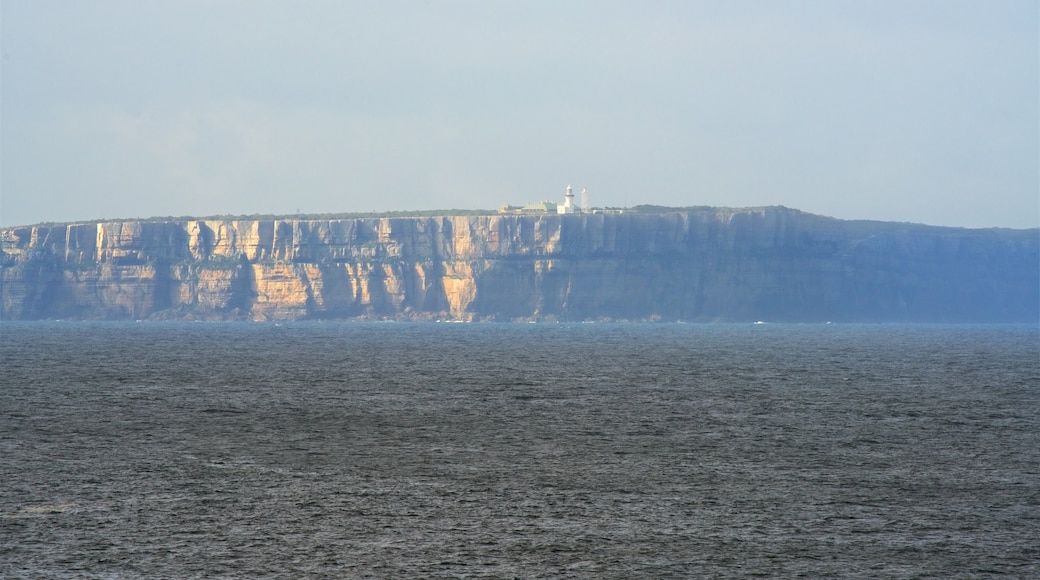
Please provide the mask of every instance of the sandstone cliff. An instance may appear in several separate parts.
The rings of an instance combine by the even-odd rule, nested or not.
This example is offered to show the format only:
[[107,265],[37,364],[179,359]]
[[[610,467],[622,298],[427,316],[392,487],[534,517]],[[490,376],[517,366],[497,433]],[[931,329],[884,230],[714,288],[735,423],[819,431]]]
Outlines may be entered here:
[[130,319],[153,318],[283,320],[311,318],[367,318],[485,320],[546,320],[1037,321],[1040,316],[1040,230],[973,230],[890,223],[842,221],[779,207],[752,209],[707,209],[650,214],[518,215],[310,220],[119,222],[19,227],[2,230],[1,319]]

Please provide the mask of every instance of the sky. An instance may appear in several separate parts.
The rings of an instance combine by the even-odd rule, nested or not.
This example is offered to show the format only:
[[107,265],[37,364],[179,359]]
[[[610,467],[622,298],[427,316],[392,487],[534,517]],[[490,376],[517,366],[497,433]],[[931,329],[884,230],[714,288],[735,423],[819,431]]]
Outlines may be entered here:
[[952,226],[1029,228],[1040,226],[1040,5],[1034,0],[544,0],[184,0],[156,2],[93,0],[0,0],[0,224],[7,226],[56,221],[183,216],[314,213],[431,209],[487,209],[562,199],[566,186],[587,187],[591,206],[784,206],[844,219],[868,219]]

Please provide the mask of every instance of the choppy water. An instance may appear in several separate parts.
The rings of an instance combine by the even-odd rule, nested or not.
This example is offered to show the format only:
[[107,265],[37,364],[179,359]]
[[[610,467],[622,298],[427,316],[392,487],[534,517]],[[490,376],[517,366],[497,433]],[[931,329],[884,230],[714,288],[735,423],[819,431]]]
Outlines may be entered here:
[[357,324],[3,323],[0,340],[0,577],[556,577],[601,578],[793,575],[866,577],[1040,575],[1040,332],[1033,326]]

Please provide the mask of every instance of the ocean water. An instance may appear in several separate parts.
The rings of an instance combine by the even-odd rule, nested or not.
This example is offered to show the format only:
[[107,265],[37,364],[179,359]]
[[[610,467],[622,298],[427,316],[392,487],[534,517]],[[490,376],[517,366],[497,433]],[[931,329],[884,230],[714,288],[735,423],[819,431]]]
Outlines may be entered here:
[[1035,326],[285,323],[3,323],[0,327],[0,578],[272,577],[675,578],[718,576],[941,577],[1040,576],[1040,330]]

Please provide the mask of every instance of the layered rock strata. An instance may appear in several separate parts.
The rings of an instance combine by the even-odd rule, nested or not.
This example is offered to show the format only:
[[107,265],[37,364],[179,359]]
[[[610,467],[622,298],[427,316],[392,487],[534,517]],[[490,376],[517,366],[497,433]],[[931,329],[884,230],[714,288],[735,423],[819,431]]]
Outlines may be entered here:
[[283,320],[328,318],[445,320],[920,321],[1037,321],[1040,311],[1040,230],[974,230],[879,222],[843,221],[776,207],[751,209],[710,209],[644,214],[513,215],[316,220],[170,221],[123,221],[9,228],[2,231],[1,319],[230,319]]

